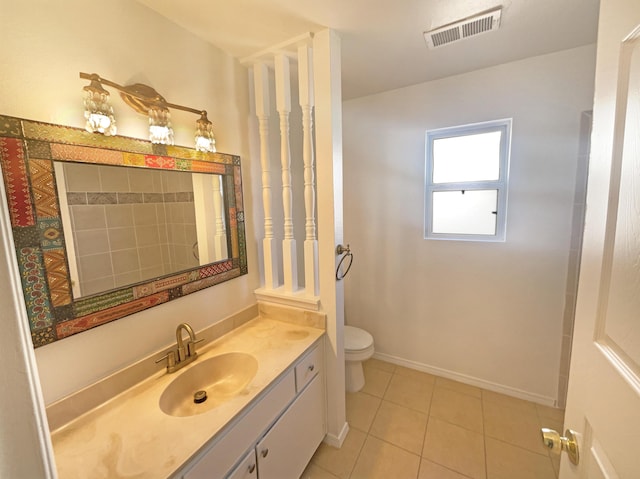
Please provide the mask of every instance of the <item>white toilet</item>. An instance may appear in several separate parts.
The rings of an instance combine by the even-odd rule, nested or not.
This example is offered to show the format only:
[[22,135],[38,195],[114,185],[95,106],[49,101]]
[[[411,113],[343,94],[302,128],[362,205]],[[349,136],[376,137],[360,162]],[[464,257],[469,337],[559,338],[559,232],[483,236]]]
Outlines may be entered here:
[[348,326],[344,326],[344,333],[345,361],[345,383],[347,392],[356,392],[362,389],[365,383],[363,371],[362,362],[372,357],[374,350],[374,343],[373,338],[370,333],[359,328]]

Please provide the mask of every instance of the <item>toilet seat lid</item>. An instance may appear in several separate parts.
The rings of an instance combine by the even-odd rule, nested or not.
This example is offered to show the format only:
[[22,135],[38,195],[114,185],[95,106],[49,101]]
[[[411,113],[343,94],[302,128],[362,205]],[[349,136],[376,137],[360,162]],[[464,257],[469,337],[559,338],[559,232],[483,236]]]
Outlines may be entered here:
[[346,350],[357,351],[367,349],[373,345],[373,338],[370,333],[362,329],[350,326],[344,326],[344,342]]

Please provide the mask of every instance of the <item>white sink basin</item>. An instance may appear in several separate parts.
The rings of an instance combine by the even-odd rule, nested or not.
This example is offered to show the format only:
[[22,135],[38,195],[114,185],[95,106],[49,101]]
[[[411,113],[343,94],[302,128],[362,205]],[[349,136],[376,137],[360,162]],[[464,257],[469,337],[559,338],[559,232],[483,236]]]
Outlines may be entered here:
[[190,366],[167,386],[160,398],[159,405],[162,411],[166,414],[179,417],[191,416],[204,413],[218,406],[242,393],[255,376],[258,368],[258,362],[251,354],[233,352],[219,355],[194,364]]

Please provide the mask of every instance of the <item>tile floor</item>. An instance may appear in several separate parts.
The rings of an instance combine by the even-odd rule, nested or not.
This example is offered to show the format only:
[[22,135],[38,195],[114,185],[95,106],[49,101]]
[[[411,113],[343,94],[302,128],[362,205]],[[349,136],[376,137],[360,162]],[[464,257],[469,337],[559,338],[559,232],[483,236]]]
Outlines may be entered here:
[[346,410],[350,431],[340,450],[321,443],[301,479],[556,479],[560,460],[543,448],[540,438],[540,426],[562,430],[563,411],[496,393],[371,358],[364,366],[366,384],[361,392],[347,393]]

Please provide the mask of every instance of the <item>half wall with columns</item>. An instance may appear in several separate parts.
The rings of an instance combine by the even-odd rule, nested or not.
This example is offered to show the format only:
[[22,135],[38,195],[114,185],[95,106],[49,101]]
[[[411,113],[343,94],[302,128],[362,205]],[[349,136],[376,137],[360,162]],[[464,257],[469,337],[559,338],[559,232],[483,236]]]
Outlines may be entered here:
[[313,34],[307,33],[241,60],[250,70],[249,86],[252,99],[252,166],[260,165],[260,185],[254,186],[261,190],[262,207],[255,207],[256,214],[262,213],[262,226],[256,219],[256,229],[259,235],[262,286],[256,292],[257,300],[324,312],[327,316],[327,409],[328,432],[326,442],[339,447],[348,431],[345,414],[343,331],[344,321],[343,285],[336,279],[336,245],[342,243],[342,142],[340,68],[340,44],[338,36],[330,29]]

